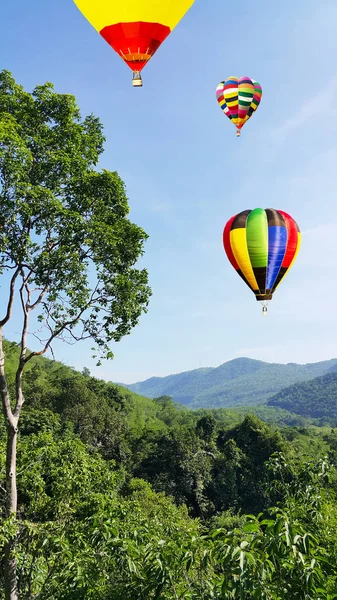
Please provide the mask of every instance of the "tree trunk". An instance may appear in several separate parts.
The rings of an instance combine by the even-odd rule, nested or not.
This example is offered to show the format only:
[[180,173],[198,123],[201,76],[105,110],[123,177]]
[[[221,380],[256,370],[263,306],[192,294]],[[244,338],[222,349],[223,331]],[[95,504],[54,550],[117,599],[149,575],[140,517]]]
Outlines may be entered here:
[[[7,425],[7,449],[6,472],[6,490],[7,494],[6,513],[6,517],[16,516],[17,508],[17,494],[16,471],[16,456],[17,434],[17,428],[10,424]],[[17,566],[14,554],[16,542],[16,538],[12,538],[5,546],[4,568],[5,586],[5,600],[18,600],[17,577]]]
[[[17,436],[19,415],[14,415],[11,408],[4,366],[5,360],[2,343],[2,331],[0,327],[0,393],[3,411],[7,429],[6,479],[6,518],[16,518],[17,508],[17,493],[16,470]],[[14,535],[5,546],[4,551],[4,568],[5,590],[5,600],[19,600],[17,581],[17,566],[15,557],[16,539]]]

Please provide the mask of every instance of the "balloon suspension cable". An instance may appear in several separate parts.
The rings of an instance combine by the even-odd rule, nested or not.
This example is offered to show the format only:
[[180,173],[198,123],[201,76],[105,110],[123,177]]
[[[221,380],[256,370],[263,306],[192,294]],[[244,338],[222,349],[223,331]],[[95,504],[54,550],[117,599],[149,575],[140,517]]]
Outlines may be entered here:
[[237,129],[236,134],[237,137],[240,137],[241,136],[241,132],[240,129]]
[[135,87],[142,87],[142,80],[140,71],[134,71],[133,74],[132,81],[132,85]]

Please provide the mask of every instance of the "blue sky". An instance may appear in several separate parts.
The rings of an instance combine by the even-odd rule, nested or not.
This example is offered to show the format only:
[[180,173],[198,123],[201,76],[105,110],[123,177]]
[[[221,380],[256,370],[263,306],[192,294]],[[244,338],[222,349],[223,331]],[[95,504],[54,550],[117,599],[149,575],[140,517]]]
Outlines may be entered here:
[[[239,6],[224,0],[198,0],[143,71],[143,89],[131,88],[131,71],[84,19],[72,1],[13,0],[1,6],[0,67],[11,70],[16,80],[30,92],[36,84],[52,81],[57,92],[75,94],[83,116],[92,112],[102,120],[107,141],[100,167],[117,170],[126,183],[131,210],[130,218],[144,228],[150,236],[140,265],[148,268],[153,293],[148,312],[129,336],[112,346],[116,358],[97,368],[90,356],[90,342],[71,347],[59,342],[54,347],[56,358],[80,370],[86,365],[94,375],[109,380],[131,382],[205,366],[214,366],[241,355],[273,362],[313,362],[337,356],[336,278],[337,248],[337,197],[335,179],[337,167],[337,68],[337,0],[285,0],[281,3],[259,0]],[[229,264],[222,247],[222,231],[227,220],[238,211],[259,206],[286,210],[297,220],[302,232],[302,247],[295,264],[274,295],[267,318],[262,318],[260,305]],[[215,97],[216,84],[230,75],[247,75],[261,83],[264,94],[259,109],[244,128],[240,140],[236,139],[234,126],[222,114]],[[14,340],[17,323],[10,323],[4,334]]]

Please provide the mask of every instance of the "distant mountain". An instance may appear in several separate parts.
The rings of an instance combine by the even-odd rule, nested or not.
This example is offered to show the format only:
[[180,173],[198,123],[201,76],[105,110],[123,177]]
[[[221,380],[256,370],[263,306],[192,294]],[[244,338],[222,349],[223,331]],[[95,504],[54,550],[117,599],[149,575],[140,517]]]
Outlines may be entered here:
[[310,380],[337,369],[337,359],[302,365],[294,363],[283,364],[271,363],[245,358],[238,358],[223,364],[216,368],[203,368],[163,377],[154,377],[144,381],[133,384],[119,384],[136,393],[152,398],[167,395],[172,397],[174,401],[186,405],[190,408],[207,408],[230,407],[265,403],[281,390],[294,384]]
[[309,381],[296,384],[284,389],[274,396],[267,402],[267,406],[280,408],[305,417],[318,419],[327,418],[337,420],[337,369],[330,369],[326,375],[315,378]]

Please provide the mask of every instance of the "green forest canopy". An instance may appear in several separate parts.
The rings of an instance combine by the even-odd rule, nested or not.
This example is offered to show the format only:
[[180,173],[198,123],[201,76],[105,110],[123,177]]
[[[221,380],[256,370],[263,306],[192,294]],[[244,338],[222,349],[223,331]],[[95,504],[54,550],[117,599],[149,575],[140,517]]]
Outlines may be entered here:
[[[98,598],[106,599],[173,598],[185,599],[237,598],[282,599],[288,596],[296,599],[329,600],[335,597],[337,547],[335,533],[337,522],[337,489],[335,465],[337,454],[337,432],[330,428],[305,428],[268,426],[253,415],[245,417],[219,411],[192,411],[176,406],[168,396],[151,400],[90,376],[86,368],[82,374],[59,363],[43,358],[35,358],[27,368],[25,391],[27,406],[23,413],[19,449],[19,493],[21,518],[19,552],[20,589],[23,598],[59,599]],[[18,349],[15,343],[5,342],[10,387],[14,385],[14,364]],[[1,522],[0,545],[11,535],[11,522]],[[1,444],[2,470],[4,463],[4,431],[2,426]]]

